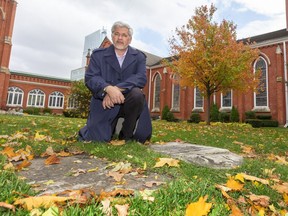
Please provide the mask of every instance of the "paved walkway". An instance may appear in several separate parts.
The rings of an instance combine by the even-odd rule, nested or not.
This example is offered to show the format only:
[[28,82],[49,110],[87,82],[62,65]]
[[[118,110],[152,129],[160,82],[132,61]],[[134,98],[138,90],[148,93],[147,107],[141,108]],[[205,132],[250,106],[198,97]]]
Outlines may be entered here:
[[[102,191],[111,191],[117,188],[138,190],[145,189],[155,189],[165,182],[170,181],[167,176],[151,173],[147,176],[142,174],[140,170],[128,168],[130,172],[125,172],[120,176],[114,172],[118,165],[118,172],[121,166],[98,158],[94,158],[85,154],[66,157],[61,157],[60,164],[49,165],[45,165],[44,162],[46,158],[37,158],[31,161],[32,163],[27,170],[20,171],[18,175],[26,177],[28,183],[38,185],[34,189],[38,190],[42,194],[51,194],[67,190],[74,190],[84,188],[88,188],[92,189],[98,194]],[[232,168],[241,164],[243,158],[224,149],[195,145],[187,143],[170,142],[164,145],[150,145],[149,147],[155,151],[162,153],[170,157],[179,159],[202,166],[207,166],[219,169],[223,169]],[[128,164],[122,164],[123,167],[127,169]]]

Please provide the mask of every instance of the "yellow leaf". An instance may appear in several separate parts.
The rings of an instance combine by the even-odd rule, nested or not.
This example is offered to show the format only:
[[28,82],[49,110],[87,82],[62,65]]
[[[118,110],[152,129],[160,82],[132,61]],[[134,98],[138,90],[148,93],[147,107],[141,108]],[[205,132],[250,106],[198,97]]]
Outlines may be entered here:
[[147,168],[147,163],[145,161],[143,165],[143,170],[146,170]]
[[263,184],[268,185],[269,183],[269,181],[265,179],[263,179],[253,176],[248,175],[244,173],[240,173],[237,175],[241,176],[246,180],[253,181],[257,181]]
[[193,203],[191,203],[187,206],[185,216],[204,216],[208,215],[209,212],[212,206],[212,203],[206,203],[206,201],[208,197],[206,195],[203,199],[203,197],[200,197],[198,201]]
[[59,209],[55,206],[51,206],[48,210],[44,212],[41,216],[58,216],[59,214]]
[[46,137],[45,135],[40,135],[39,132],[36,132],[35,137],[34,135],[34,140],[37,141],[41,141],[47,138]]
[[244,185],[245,184],[242,184],[235,180],[231,177],[230,177],[227,182],[226,185],[227,187],[232,189],[233,190],[238,191],[242,190],[242,189]]
[[22,170],[22,169],[27,167],[31,165],[31,162],[30,162],[26,160],[24,160],[20,165],[19,163],[16,167],[16,170]]
[[283,193],[283,198],[285,203],[288,205],[288,194],[287,193]]
[[48,181],[43,183],[43,184],[48,185],[50,185],[56,183],[52,180],[48,180]]
[[48,208],[54,205],[56,204],[54,203],[62,203],[68,200],[70,200],[73,198],[67,197],[48,196],[42,196],[38,197],[30,197],[16,200],[14,203],[14,205],[20,205],[30,211],[35,208],[39,208],[41,207]]
[[87,170],[88,174],[90,172],[95,172],[99,170],[99,168],[97,167],[95,168],[94,168]]
[[171,167],[173,166],[174,167],[179,167],[179,160],[178,160],[171,158],[159,158],[157,159],[158,161],[155,165],[154,167],[156,168],[157,167],[162,167],[166,164]]

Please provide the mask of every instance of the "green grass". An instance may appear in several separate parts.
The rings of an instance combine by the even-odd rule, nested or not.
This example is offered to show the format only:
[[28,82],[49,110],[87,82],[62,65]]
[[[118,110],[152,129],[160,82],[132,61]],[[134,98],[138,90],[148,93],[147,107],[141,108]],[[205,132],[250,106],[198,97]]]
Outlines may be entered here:
[[[164,155],[154,152],[145,145],[141,145],[137,143],[129,143],[122,146],[114,146],[103,143],[85,143],[77,142],[75,135],[87,120],[57,117],[31,116],[18,116],[0,115],[0,135],[8,135],[10,138],[0,137],[0,151],[4,149],[3,145],[12,142],[14,147],[19,149],[31,146],[35,155],[41,155],[50,145],[55,151],[68,150],[81,150],[101,158],[105,158],[111,161],[128,161],[135,167],[142,167],[147,163],[147,172],[164,174],[174,179],[153,194],[154,202],[143,201],[138,195],[126,201],[130,204],[129,212],[133,215],[184,215],[188,204],[196,201],[202,196],[208,195],[208,201],[214,204],[209,215],[229,215],[230,213],[226,206],[226,201],[219,190],[215,188],[215,184],[225,184],[228,176],[243,172],[261,178],[268,178],[264,171],[266,169],[275,169],[274,174],[278,176],[281,181],[288,181],[288,171],[287,166],[268,159],[271,154],[287,158],[288,146],[288,129],[282,128],[254,128],[245,124],[222,124],[218,123],[208,126],[201,124],[191,124],[184,122],[153,121],[153,130],[152,143],[160,143],[178,140],[195,144],[225,148],[242,155],[241,145],[249,146],[253,149],[255,158],[246,157],[242,166],[227,170],[217,170],[182,162],[179,168],[171,167],[153,168],[156,159]],[[1,155],[0,160],[1,171],[0,176],[1,191],[0,196],[0,202],[13,203],[16,198],[35,194],[27,184],[18,178],[13,171],[4,171],[5,158]],[[255,184],[247,181],[244,186],[245,190],[229,194],[236,198],[252,193],[259,195],[265,195],[270,197],[270,202],[278,210],[285,208],[281,203],[283,197],[269,186]],[[101,204],[96,202],[81,206],[67,206],[62,215],[101,215]],[[33,140],[37,132],[50,138],[41,142]],[[11,211],[0,207],[0,215],[15,215]],[[16,208],[17,215],[28,215],[24,209]],[[15,137],[16,133],[24,135],[19,137]]]

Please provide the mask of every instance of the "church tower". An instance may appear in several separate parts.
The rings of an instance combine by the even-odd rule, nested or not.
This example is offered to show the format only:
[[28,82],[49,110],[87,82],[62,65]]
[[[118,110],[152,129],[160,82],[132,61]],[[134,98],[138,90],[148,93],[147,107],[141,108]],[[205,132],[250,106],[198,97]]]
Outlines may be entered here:
[[0,0],[0,109],[5,107],[6,106],[6,102],[9,82],[10,75],[9,68],[9,64],[11,52],[12,44],[12,36],[14,23],[17,4],[17,0]]

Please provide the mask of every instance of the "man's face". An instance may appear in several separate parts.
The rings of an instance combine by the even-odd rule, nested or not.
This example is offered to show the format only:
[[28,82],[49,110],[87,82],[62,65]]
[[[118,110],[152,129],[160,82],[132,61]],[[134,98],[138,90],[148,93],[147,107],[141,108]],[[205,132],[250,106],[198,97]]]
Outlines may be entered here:
[[115,48],[119,50],[123,50],[127,49],[128,46],[131,42],[131,36],[127,33],[129,32],[127,28],[123,27],[117,27],[113,33],[112,34],[112,40]]

